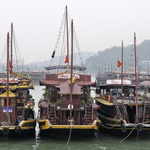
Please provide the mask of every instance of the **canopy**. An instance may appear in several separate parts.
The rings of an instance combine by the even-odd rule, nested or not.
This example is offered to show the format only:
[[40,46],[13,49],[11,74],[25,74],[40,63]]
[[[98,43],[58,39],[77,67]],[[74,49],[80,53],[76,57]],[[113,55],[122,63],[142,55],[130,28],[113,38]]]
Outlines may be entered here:
[[7,92],[8,92],[8,97],[16,97],[16,95],[12,92],[11,91],[5,91],[4,93],[0,95],[0,97],[7,97]]

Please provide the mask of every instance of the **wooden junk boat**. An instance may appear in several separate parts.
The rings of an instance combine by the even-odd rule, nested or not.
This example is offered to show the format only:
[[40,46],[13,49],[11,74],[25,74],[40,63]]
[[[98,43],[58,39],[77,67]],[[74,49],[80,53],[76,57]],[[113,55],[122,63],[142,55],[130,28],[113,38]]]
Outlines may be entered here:
[[[101,107],[97,110],[99,119],[101,120],[100,127],[107,130],[110,130],[126,132],[130,132],[134,131],[134,133],[143,131],[147,131],[150,130],[150,100],[148,97],[142,96],[138,94],[138,86],[136,68],[135,70],[135,75],[134,84],[131,80],[125,79],[123,79],[123,74],[121,75],[121,79],[106,79],[104,84],[104,80],[101,82],[97,77],[96,90],[96,103]],[[134,34],[134,43],[135,59],[136,57],[136,47],[135,45],[136,41],[136,37]],[[135,62],[135,69],[136,67],[136,60]],[[123,58],[122,61],[123,62]]]
[[[12,56],[12,46],[9,45],[13,43],[8,40],[10,39],[9,33],[7,33],[7,67],[5,76],[1,77],[0,80],[0,133],[2,136],[5,135],[9,136],[14,134],[19,135],[26,134],[35,134],[35,129],[36,121],[34,115],[34,101],[31,96],[29,92],[29,89],[34,89],[30,79],[20,74],[13,71],[12,60],[10,56],[11,54]],[[13,29],[13,24],[11,24],[11,29]],[[12,33],[11,35],[11,40],[12,42]]]
[[[40,111],[38,120],[41,133],[46,133],[47,135],[47,131],[51,131],[49,132],[56,131],[54,132],[61,131],[59,132],[64,131],[65,133],[71,129],[73,132],[78,130],[83,131],[89,131],[89,133],[99,129],[98,128],[99,121],[97,118],[97,114],[95,105],[90,95],[90,87],[94,85],[94,84],[95,83],[91,82],[91,77],[90,75],[86,75],[82,73],[76,73],[75,70],[85,71],[85,67],[79,66],[73,66],[73,46],[71,46],[71,63],[69,66],[69,56],[67,53],[66,60],[67,65],[55,66],[51,66],[47,67],[47,70],[60,69],[62,69],[61,70],[66,68],[67,70],[61,72],[55,73],[51,73],[46,75],[46,79],[42,81],[40,81],[40,85],[45,86],[45,93],[43,94],[43,98],[40,100],[38,105],[39,107],[39,111]],[[73,22],[72,20],[71,24],[72,42],[73,40]],[[66,13],[67,11],[67,6],[66,8]]]

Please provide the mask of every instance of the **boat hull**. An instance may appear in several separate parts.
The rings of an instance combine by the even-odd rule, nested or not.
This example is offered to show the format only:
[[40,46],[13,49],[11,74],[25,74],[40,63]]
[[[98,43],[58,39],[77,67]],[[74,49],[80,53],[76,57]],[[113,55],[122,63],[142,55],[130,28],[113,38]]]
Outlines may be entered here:
[[45,133],[43,132],[51,134],[50,132],[64,132],[68,133],[67,131],[73,130],[71,131],[76,132],[80,131],[80,133],[83,132],[87,132],[85,133],[89,132],[90,133],[98,130],[99,129],[99,125],[100,121],[98,120],[94,120],[93,124],[87,125],[72,125],[74,124],[66,125],[52,125],[49,120],[45,119],[46,120],[37,120],[38,124],[39,122],[40,133]]
[[127,123],[120,119],[112,118],[103,116],[100,114],[98,114],[99,119],[101,120],[100,124],[100,128],[99,128],[100,130],[104,129],[108,130],[121,131],[122,133],[134,131],[135,133],[135,131],[137,132],[150,131],[150,124],[140,123]]
[[28,121],[24,121],[20,122],[20,124],[16,126],[0,126],[0,136],[10,136],[19,135],[17,136],[24,135],[35,135],[36,120],[26,120]]

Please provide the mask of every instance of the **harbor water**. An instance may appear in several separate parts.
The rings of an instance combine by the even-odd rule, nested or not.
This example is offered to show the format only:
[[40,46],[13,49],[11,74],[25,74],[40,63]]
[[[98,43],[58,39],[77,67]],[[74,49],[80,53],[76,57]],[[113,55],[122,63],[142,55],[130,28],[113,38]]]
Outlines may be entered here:
[[[145,135],[137,136],[132,136],[130,135],[127,137],[123,135],[116,135],[104,132],[105,131],[100,131],[90,136],[80,137],[78,134],[78,137],[71,137],[69,140],[69,134],[67,138],[67,136],[60,135],[56,135],[52,137],[40,137],[39,135],[39,131],[38,126],[37,124],[36,131],[36,135],[32,137],[31,136],[23,137],[9,137],[11,138],[1,137],[0,140],[0,150],[121,150],[119,149],[126,150],[149,150],[150,148],[150,137],[149,135],[143,136]],[[37,104],[42,95],[43,91],[42,90],[44,87],[37,85],[35,85],[35,90],[32,90],[31,93],[34,99],[36,104],[35,109],[37,115],[38,112],[38,108]]]

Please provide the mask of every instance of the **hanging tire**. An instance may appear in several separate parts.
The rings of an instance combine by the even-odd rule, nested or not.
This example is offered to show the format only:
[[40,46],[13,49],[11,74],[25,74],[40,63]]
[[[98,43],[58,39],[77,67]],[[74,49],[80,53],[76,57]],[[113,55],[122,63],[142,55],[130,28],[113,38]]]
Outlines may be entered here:
[[4,135],[8,135],[10,132],[9,128],[4,127],[2,130],[2,132]]
[[18,132],[16,133],[20,132],[20,126],[16,126],[15,128],[15,132]]
[[139,123],[139,124],[136,125],[136,130],[139,132],[143,131],[143,125]]

